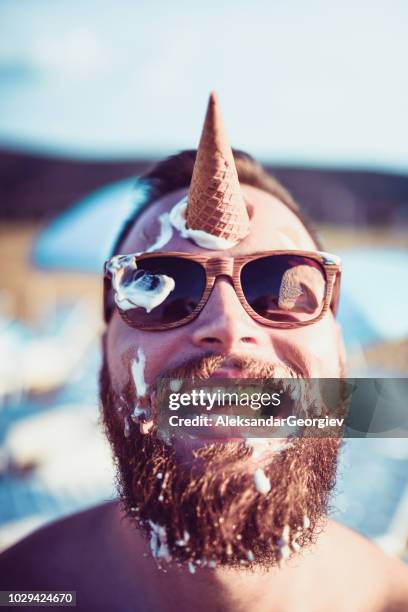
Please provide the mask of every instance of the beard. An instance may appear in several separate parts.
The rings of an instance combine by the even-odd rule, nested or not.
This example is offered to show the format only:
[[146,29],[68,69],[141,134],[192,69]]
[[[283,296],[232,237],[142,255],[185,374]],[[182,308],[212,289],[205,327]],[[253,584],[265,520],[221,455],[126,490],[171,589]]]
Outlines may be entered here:
[[[103,421],[116,464],[118,490],[125,513],[133,525],[149,538],[152,551],[158,562],[187,563],[191,573],[198,566],[258,567],[271,568],[313,543],[323,528],[331,492],[334,488],[340,437],[298,437],[277,452],[269,451],[263,456],[262,467],[270,483],[270,491],[266,494],[258,491],[254,483],[253,449],[243,442],[207,443],[193,452],[191,460],[181,460],[174,444],[167,443],[158,436],[155,427],[147,434],[141,433],[139,425],[130,419],[135,402],[135,390],[131,382],[118,393],[113,388],[104,350],[100,378],[100,394]],[[218,355],[208,355],[163,373],[163,378],[208,378],[225,359]],[[247,358],[240,363],[253,378],[295,377],[299,374],[289,368],[277,370],[270,365]]]

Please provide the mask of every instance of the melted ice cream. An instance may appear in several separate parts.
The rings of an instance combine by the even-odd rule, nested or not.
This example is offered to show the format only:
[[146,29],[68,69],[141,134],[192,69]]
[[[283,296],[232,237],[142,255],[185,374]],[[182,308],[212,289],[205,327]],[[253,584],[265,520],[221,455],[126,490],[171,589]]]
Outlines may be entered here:
[[145,252],[150,252],[162,249],[170,240],[173,234],[173,228],[170,222],[170,213],[163,213],[159,216],[160,228],[159,234],[156,240]]
[[153,274],[138,268],[135,255],[113,256],[108,264],[108,268],[112,275],[112,286],[114,290],[114,294],[115,302],[121,310],[128,310],[140,307],[144,308],[148,313],[164,301],[175,287],[175,280],[168,276],[163,274]]
[[286,559],[285,560],[289,558],[291,554],[291,550],[290,546],[285,544],[281,547],[280,548],[280,552],[282,559]]
[[190,537],[189,533],[185,530],[182,539],[176,540],[176,544],[181,547],[185,547],[188,544]]
[[257,459],[270,448],[270,440],[263,438],[248,438],[245,440],[245,444],[248,448],[252,448],[252,458]]
[[298,527],[295,533],[292,538],[291,545],[292,549],[296,552],[299,552],[301,549],[301,547],[297,541],[297,540],[302,534],[302,528],[300,527]]
[[282,534],[282,540],[284,544],[290,544],[290,526],[286,524],[283,529]]
[[155,558],[162,558],[167,561],[171,561],[171,556],[168,548],[167,539],[167,533],[165,528],[149,520],[150,528],[151,526],[150,543],[152,553]]
[[144,408],[142,408],[137,405],[134,408],[133,412],[131,415],[131,417],[134,422],[138,422],[141,416],[144,416],[146,413],[146,409]]
[[264,472],[262,468],[257,468],[254,473],[254,479],[255,487],[258,492],[263,494],[267,494],[271,489],[271,485],[270,481],[267,477]]
[[125,416],[124,421],[124,435],[127,439],[130,435],[130,424],[127,416]]
[[136,393],[137,397],[145,397],[147,390],[147,384],[144,377],[144,372],[145,368],[146,360],[145,354],[142,347],[138,347],[137,353],[136,357],[132,360],[131,365],[131,370],[135,386]]
[[197,230],[186,227],[186,219],[187,197],[184,197],[181,201],[174,206],[170,212],[170,221],[174,228],[178,230],[182,238],[190,239],[191,240],[201,247],[212,250],[224,250],[229,249],[236,245],[238,241],[234,241],[210,234],[203,230]]
[[171,379],[169,384],[171,391],[176,392],[177,392],[181,389],[183,382],[181,379]]
[[289,448],[293,445],[292,441],[286,439],[279,441],[274,439],[264,438],[247,438],[245,441],[245,445],[249,448],[253,448],[252,454],[252,458],[256,460],[260,458],[265,452],[269,451],[274,453],[278,453]]
[[170,276],[159,274],[151,274],[145,271],[133,280],[129,282],[123,282],[124,271],[117,271],[115,275],[115,281],[113,285],[115,292],[115,300],[118,306],[123,310],[129,310],[139,307],[144,308],[148,314],[156,307],[165,301],[168,296],[175,287],[175,281]]

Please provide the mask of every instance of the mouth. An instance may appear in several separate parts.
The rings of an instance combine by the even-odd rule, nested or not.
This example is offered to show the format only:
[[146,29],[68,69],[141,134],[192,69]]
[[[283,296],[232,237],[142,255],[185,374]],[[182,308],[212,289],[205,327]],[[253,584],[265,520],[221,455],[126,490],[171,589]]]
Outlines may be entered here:
[[244,378],[248,378],[245,371],[237,368],[229,368],[221,367],[216,370],[210,375],[209,379],[225,379]]
[[209,377],[209,379],[222,379],[247,378],[251,377],[250,372],[243,365],[239,359],[230,357],[227,357],[212,373]]
[[[282,371],[281,377],[273,376],[273,369],[252,367],[252,361],[244,358],[229,356],[212,364],[206,371],[194,374],[189,378],[170,378],[162,379],[163,384],[158,405],[158,434],[170,444],[179,439],[184,445],[201,446],[210,443],[244,442],[249,439],[269,439],[271,443],[282,442],[300,433],[287,418],[297,413],[299,409],[299,398],[294,395],[292,386],[296,378],[288,372]],[[269,396],[279,397],[279,401],[259,404],[259,397]],[[246,404],[242,400],[243,395],[251,398]],[[200,394],[200,401],[196,403],[194,394]],[[180,400],[186,395],[186,404]],[[258,400],[251,401],[257,395]],[[173,397],[170,402],[170,391]]]
[[[163,427],[172,438],[182,438],[186,440],[201,440],[201,444],[208,442],[241,442],[249,438],[286,438],[294,430],[285,425],[286,417],[293,413],[293,402],[290,397],[281,396],[277,391],[279,384],[272,382],[268,387],[269,394],[264,386],[261,390],[258,380],[254,382],[250,379],[242,380],[241,371],[230,369],[226,378],[224,368],[220,368],[215,375],[206,379],[199,384],[194,384],[190,393],[204,394],[206,398],[204,403],[198,404],[193,402],[190,396],[190,403],[172,410],[170,417],[165,405],[164,413],[161,422]],[[263,396],[279,398],[279,405],[271,405],[267,407],[255,406],[247,403],[246,398],[258,397],[263,389]],[[183,393],[187,389],[183,385]]]
[[209,378],[212,379],[219,379],[248,378],[250,375],[249,371],[241,364],[236,359],[228,358],[213,371]]

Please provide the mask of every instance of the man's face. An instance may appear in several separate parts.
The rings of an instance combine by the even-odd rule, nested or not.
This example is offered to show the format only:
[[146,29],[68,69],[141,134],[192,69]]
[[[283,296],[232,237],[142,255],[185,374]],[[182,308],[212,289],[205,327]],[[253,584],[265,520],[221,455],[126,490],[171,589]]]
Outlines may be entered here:
[[[210,350],[222,354],[248,356],[275,364],[291,363],[296,371],[305,377],[338,377],[340,372],[340,343],[337,325],[330,311],[319,321],[313,325],[287,330],[262,326],[250,317],[242,307],[229,279],[218,277],[209,300],[197,318],[187,325],[161,332],[146,332],[129,328],[115,309],[107,334],[107,354],[110,373],[118,390],[126,384],[128,373],[127,363],[135,356],[138,346],[142,348],[146,356],[145,378],[147,383],[153,383],[164,367],[172,367],[182,361],[199,357]],[[222,252],[223,255],[244,255],[265,250],[280,249],[316,250],[316,245],[300,221],[285,205],[268,193],[249,186],[243,186],[242,190],[246,199],[252,205],[251,229],[250,234],[233,248]],[[122,255],[145,251],[154,241],[159,231],[158,216],[163,212],[168,211],[185,195],[185,191],[178,191],[160,199],[148,208],[138,220],[121,250]],[[175,231],[163,250],[211,254],[207,249],[203,249],[183,238]]]
[[[144,380],[153,390],[158,378],[164,374],[186,372],[191,364],[199,368],[212,363],[208,356],[214,356],[218,374],[227,377],[267,374],[284,377],[297,376],[308,378],[340,377],[342,372],[342,345],[339,331],[331,311],[315,324],[287,330],[263,326],[249,316],[241,304],[228,277],[218,277],[206,304],[198,316],[188,324],[165,331],[142,331],[129,327],[115,309],[107,331],[104,347],[104,365],[101,376],[101,393],[108,433],[119,461],[122,490],[128,510],[134,507],[142,528],[153,537],[160,540],[157,530],[164,525],[166,546],[171,548],[173,556],[180,559],[197,559],[197,554],[224,563],[228,558],[238,563],[239,555],[232,543],[235,536],[224,521],[233,521],[237,526],[251,520],[246,514],[251,511],[256,522],[256,512],[270,512],[271,523],[263,541],[259,526],[244,537],[247,561],[255,553],[255,559],[267,563],[277,562],[282,531],[297,531],[298,542],[309,540],[303,524],[312,522],[314,527],[324,509],[335,468],[337,444],[334,440],[300,440],[279,459],[272,452],[266,465],[274,471],[269,475],[273,488],[267,499],[258,500],[259,494],[255,489],[248,494],[253,478],[253,462],[243,444],[209,445],[197,453],[197,446],[191,446],[191,462],[186,449],[170,449],[152,434],[141,435],[137,428],[125,434],[123,420],[135,404],[135,389],[131,374],[131,364],[141,350],[145,357]],[[249,204],[250,234],[233,248],[221,254],[235,256],[276,249],[317,250],[313,240],[298,218],[285,205],[268,193],[249,186],[242,186],[244,197]],[[213,488],[232,481],[237,495],[247,498],[248,506],[233,498],[228,490],[211,515],[202,518],[203,529],[194,517],[186,518],[187,507],[177,491],[182,481],[185,488],[204,471],[212,477]],[[169,210],[187,194],[182,189],[158,200],[144,211],[121,248],[121,254],[144,252],[153,244],[159,232],[158,215]],[[160,493],[153,499],[140,484],[153,475],[152,482],[157,484],[163,477],[163,471],[167,473],[173,491],[167,496],[173,506],[161,508],[163,497]],[[184,239],[174,229],[172,238],[161,250],[220,255]],[[189,503],[207,508],[209,487],[192,487]],[[208,538],[209,520],[217,525],[220,518],[225,523],[218,543],[219,531]],[[320,500],[309,499],[312,485],[326,489]],[[186,548],[175,544],[183,535],[189,525],[190,546]],[[319,463],[318,476],[310,471],[314,461]],[[289,546],[292,553],[296,548],[295,542]]]

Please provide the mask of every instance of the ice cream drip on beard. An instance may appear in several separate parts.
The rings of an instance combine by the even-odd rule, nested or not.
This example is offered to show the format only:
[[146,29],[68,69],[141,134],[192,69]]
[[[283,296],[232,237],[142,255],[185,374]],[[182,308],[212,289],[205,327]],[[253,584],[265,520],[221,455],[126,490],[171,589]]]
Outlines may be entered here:
[[[214,567],[219,566],[242,567],[262,566],[268,568],[279,564],[313,542],[323,524],[331,490],[334,486],[339,442],[336,438],[298,438],[278,452],[263,454],[262,469],[270,484],[269,492],[259,492],[254,481],[254,467],[251,461],[252,448],[243,442],[214,443],[206,444],[194,452],[191,461],[180,462],[173,445],[168,445],[157,436],[154,429],[147,435],[142,435],[136,425],[131,422],[131,434],[125,438],[120,417],[115,409],[118,397],[111,384],[105,356],[100,377],[100,391],[105,428],[117,460],[120,497],[128,519],[137,526],[151,543],[151,549],[158,563],[164,566],[172,562],[185,563],[186,568]],[[190,376],[208,377],[218,358],[210,357],[170,373],[175,378],[184,378],[188,369]],[[132,409],[132,392],[130,387],[124,392],[129,404],[128,411]]]
[[133,422],[140,424],[140,429],[142,433],[147,433],[151,427],[151,404],[150,399],[148,396],[148,386],[145,379],[145,373],[146,357],[142,348],[138,347],[136,356],[131,361],[130,368],[134,386],[134,401],[133,410],[130,416]]
[[128,310],[138,308],[144,308],[148,314],[155,308],[164,302],[175,287],[175,283],[174,279],[164,274],[153,274],[138,267],[135,255],[117,256],[112,258],[109,265],[112,276],[112,286],[114,290],[114,298],[116,303],[121,310]]

